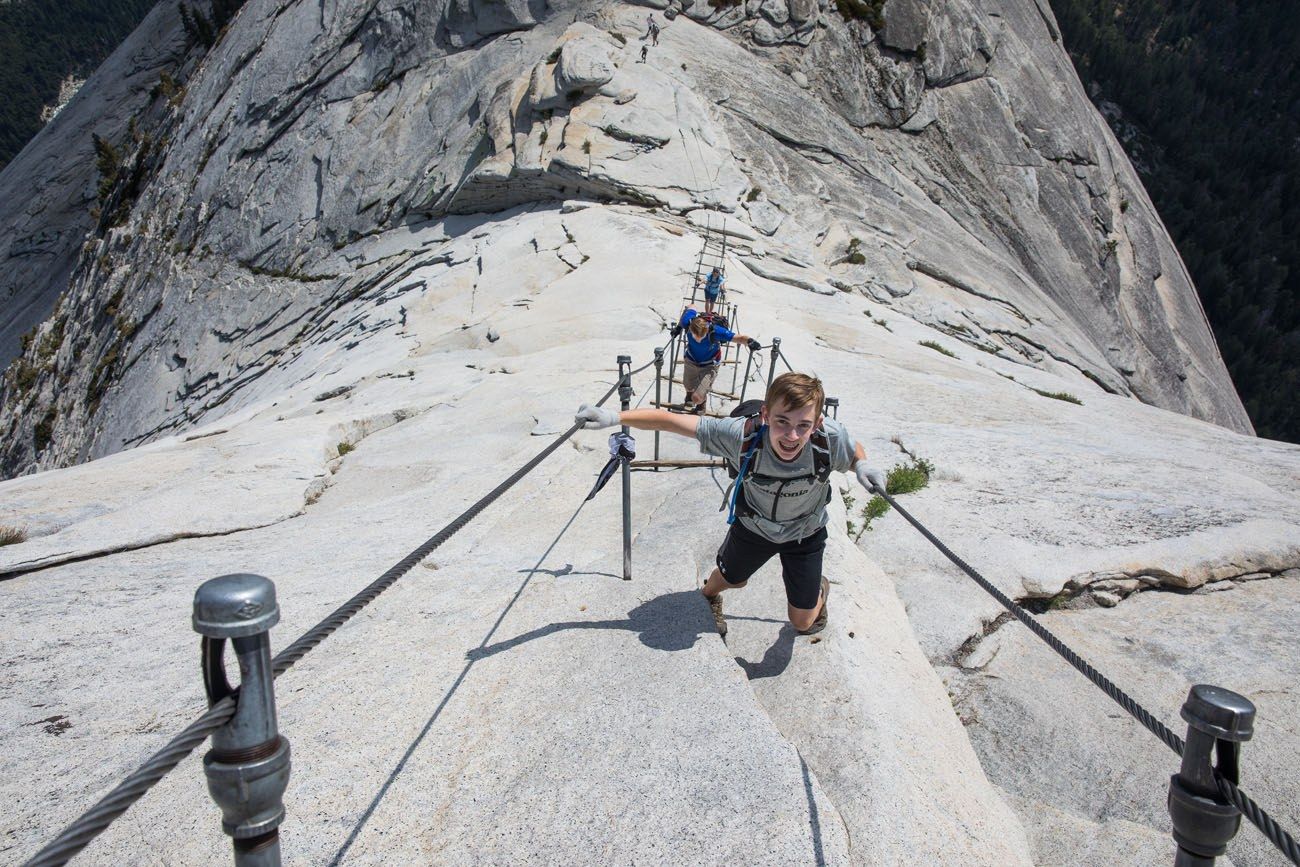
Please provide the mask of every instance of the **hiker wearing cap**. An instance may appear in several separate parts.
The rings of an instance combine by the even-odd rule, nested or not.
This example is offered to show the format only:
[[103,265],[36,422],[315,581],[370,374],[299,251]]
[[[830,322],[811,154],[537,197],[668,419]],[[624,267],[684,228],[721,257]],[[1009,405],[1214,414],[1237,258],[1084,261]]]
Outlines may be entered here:
[[713,312],[713,308],[719,298],[725,278],[722,274],[720,268],[714,267],[706,280],[704,287],[705,301],[705,311],[707,315]]
[[752,351],[760,349],[759,342],[745,335],[737,334],[708,314],[702,316],[693,308],[687,308],[671,333],[674,337],[684,332],[686,337],[683,359],[683,382],[687,395],[687,405],[693,406],[695,413],[703,412],[707,398],[718,372],[722,355],[722,345],[728,342],[746,346]]
[[802,373],[787,373],[772,381],[758,415],[718,419],[693,417],[652,409],[620,411],[582,405],[574,421],[592,429],[622,425],[643,430],[659,430],[696,438],[703,453],[721,457],[738,470],[731,494],[730,528],[716,556],[716,564],[701,590],[712,609],[720,632],[725,635],[721,596],[724,591],[745,586],[751,576],[774,555],[780,558],[788,606],[788,620],[803,635],[822,631],[828,620],[827,601],[830,585],[822,573],[828,515],[826,507],[833,493],[829,472],[852,470],[868,492],[885,490],[885,474],[866,466],[865,450],[839,421],[823,416],[824,390],[819,379]]

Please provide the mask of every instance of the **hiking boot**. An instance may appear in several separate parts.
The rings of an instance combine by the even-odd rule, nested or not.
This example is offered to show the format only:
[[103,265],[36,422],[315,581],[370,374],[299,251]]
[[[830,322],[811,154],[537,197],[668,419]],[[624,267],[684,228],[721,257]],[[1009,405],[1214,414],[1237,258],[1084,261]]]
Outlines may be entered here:
[[725,639],[728,629],[727,623],[723,614],[722,599],[721,594],[710,596],[700,591],[709,605],[718,634]]
[[799,634],[806,635],[812,635],[821,632],[826,627],[828,618],[828,601],[830,586],[829,581],[823,576],[821,580],[821,591],[822,607],[817,617],[811,625],[805,630],[799,630]]

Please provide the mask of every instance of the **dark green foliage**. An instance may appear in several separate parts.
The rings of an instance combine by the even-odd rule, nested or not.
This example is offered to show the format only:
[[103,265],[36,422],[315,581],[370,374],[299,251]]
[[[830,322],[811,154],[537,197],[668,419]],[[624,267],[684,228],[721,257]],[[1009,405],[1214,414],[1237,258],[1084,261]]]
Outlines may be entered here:
[[873,31],[882,31],[885,26],[883,11],[886,0],[836,0],[836,7],[840,15],[846,20],[859,20],[866,21]]
[[1124,123],[1114,124],[1195,282],[1226,363],[1256,429],[1262,436],[1300,442],[1300,307],[1300,106],[1300,18],[1293,3],[1248,3],[1187,0],[1051,0],[1065,44],[1093,98],[1120,106]]
[[956,355],[952,352],[936,342],[932,341],[918,341],[918,344],[934,350],[948,357],[956,358]]
[[927,460],[923,458],[914,458],[909,463],[896,465],[887,473],[886,490],[889,495],[893,496],[911,493],[924,488],[928,483],[931,475],[934,471],[933,465]]
[[56,102],[62,81],[70,75],[87,78],[155,4],[155,0],[61,0],[57,2],[19,1],[0,4],[0,92],[5,96],[0,102],[0,169],[4,168],[42,125],[41,109]]
[[33,434],[34,449],[38,454],[46,448],[52,440],[53,428],[57,416],[55,408],[51,408],[34,427]]
[[1071,403],[1078,405],[1082,405],[1082,401],[1072,394],[1065,392],[1052,392],[1035,388],[1034,391],[1042,396]]
[[709,6],[714,9],[721,9],[730,8],[741,4],[742,0],[708,0]]
[[117,182],[120,172],[120,157],[116,148],[96,133],[92,133],[93,146],[96,157],[96,164],[100,178],[97,188],[98,199],[101,204],[107,200]]
[[845,259],[849,264],[860,265],[865,264],[866,259],[860,248],[861,244],[860,239],[855,237],[850,240],[848,244]]

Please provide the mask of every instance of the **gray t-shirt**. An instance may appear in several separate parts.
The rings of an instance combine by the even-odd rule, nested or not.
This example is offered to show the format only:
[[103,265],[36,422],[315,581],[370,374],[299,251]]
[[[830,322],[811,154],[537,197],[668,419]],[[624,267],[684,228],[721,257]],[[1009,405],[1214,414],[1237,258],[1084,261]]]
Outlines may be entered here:
[[[747,471],[743,492],[744,501],[752,513],[743,515],[737,519],[747,529],[775,543],[799,540],[814,534],[829,521],[825,507],[831,496],[831,483],[817,481],[812,443],[808,444],[794,461],[784,462],[772,450],[765,433],[761,447],[753,454],[753,473]],[[715,418],[701,417],[695,434],[703,453],[724,458],[739,468],[743,459],[742,450],[745,418]],[[848,471],[854,463],[854,440],[845,427],[835,419],[825,418],[823,424],[829,447],[832,471]]]

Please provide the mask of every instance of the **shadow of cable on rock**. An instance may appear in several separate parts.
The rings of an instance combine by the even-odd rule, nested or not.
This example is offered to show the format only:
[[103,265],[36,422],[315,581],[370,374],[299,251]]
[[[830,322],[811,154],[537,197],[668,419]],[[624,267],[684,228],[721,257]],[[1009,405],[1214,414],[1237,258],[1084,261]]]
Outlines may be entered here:
[[583,501],[531,569],[521,570],[528,573],[486,634],[477,648],[468,652],[466,663],[352,829],[329,863],[333,867],[337,867],[343,860],[415,752],[431,730],[478,660],[506,651],[529,641],[569,629],[620,629],[636,632],[643,645],[661,651],[679,651],[691,648],[701,635],[717,634],[707,606],[698,592],[693,590],[667,594],[637,605],[623,620],[583,621],[552,624],[495,644],[489,643],[536,573],[562,576],[583,574],[604,575],[609,573],[574,573],[570,564],[558,570],[543,570],[542,565],[577,518],[587,501]]
[[[350,832],[347,838],[330,861],[331,867],[336,867],[341,863],[412,756],[431,730],[450,701],[465,680],[478,657],[471,650],[466,664],[443,696],[418,734],[413,740]],[[531,569],[521,570],[528,573],[486,634],[479,646],[479,651],[486,647],[535,575],[549,571],[541,568],[546,559],[576,520],[587,501],[583,500]]]

